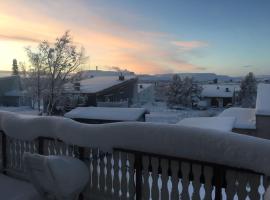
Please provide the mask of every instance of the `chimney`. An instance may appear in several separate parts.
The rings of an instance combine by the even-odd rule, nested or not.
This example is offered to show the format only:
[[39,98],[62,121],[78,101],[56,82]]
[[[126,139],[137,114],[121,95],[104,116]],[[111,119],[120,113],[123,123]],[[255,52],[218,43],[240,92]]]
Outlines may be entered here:
[[124,75],[121,73],[119,76],[119,80],[122,81],[126,80],[125,79]]

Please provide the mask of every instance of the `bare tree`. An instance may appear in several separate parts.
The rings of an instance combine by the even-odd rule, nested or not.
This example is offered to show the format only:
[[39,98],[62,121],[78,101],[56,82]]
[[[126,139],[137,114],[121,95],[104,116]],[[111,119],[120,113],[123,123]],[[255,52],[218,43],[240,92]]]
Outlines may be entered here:
[[[51,44],[47,41],[43,41],[38,45],[37,52],[33,52],[29,47],[27,50],[27,54],[31,62],[38,74],[37,84],[40,80],[40,71],[44,72],[44,79],[46,79],[47,85],[48,87],[42,91],[46,106],[46,111],[48,115],[52,114],[58,101],[60,101],[63,90],[63,86],[71,75],[74,72],[86,61],[86,57],[84,55],[84,50],[82,47],[78,50],[74,44],[70,35],[69,31],[66,31],[62,37],[56,39],[55,43]],[[38,93],[40,96],[40,91]]]

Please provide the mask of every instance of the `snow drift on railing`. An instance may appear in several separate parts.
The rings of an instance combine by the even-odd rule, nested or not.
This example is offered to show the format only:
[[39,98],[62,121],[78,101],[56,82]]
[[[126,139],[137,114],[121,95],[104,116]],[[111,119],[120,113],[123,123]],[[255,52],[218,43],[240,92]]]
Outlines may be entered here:
[[26,140],[32,140],[40,136],[58,138],[69,144],[79,145],[85,147],[97,147],[104,151],[112,151],[112,148],[117,147],[158,154],[178,157],[207,162],[248,169],[268,175],[270,175],[270,142],[269,140],[228,132],[222,132],[214,130],[187,127],[176,125],[159,124],[138,122],[124,122],[98,125],[82,124],[66,118],[58,117],[32,117],[6,112],[0,112],[0,130],[3,130],[8,136]]

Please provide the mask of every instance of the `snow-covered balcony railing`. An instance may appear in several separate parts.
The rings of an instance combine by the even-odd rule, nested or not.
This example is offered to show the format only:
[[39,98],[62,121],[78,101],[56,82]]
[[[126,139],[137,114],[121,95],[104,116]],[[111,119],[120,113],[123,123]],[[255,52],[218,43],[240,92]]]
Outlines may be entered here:
[[86,163],[90,171],[89,183],[81,195],[82,199],[197,199],[233,199],[237,197],[241,199],[262,199],[265,191],[268,186],[267,178],[270,174],[270,141],[258,138],[226,132],[221,132],[204,129],[189,128],[173,125],[156,124],[135,122],[131,123],[118,123],[98,125],[81,124],[69,119],[54,117],[38,117],[18,115],[6,112],[0,112],[1,148],[1,155],[2,171],[8,175],[22,179],[27,180],[24,173],[23,152],[29,151],[47,155],[66,155],[77,157]]

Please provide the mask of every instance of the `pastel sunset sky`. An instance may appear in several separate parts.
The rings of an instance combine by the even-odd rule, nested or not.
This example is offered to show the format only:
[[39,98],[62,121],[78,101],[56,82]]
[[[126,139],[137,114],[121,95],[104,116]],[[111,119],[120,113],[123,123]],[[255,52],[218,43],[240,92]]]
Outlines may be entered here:
[[20,62],[28,62],[24,48],[28,46],[35,47],[42,40],[53,42],[56,37],[62,35],[66,30],[70,30],[76,44],[84,46],[89,57],[86,69],[94,69],[96,65],[101,69],[107,70],[114,66],[140,73],[147,73],[152,74],[178,72],[211,72],[230,75],[243,75],[250,71],[260,74],[270,74],[270,0],[264,0],[15,0],[0,0],[0,70],[11,70],[12,59],[16,58]]

